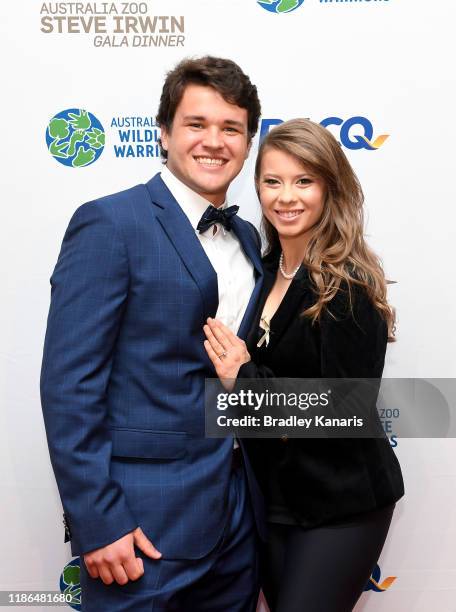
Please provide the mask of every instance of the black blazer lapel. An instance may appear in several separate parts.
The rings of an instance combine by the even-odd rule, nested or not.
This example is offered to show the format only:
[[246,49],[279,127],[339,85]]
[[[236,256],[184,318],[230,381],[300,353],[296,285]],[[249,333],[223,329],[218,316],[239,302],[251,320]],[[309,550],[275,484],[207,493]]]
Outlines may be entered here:
[[[283,299],[272,318],[270,324],[271,328],[268,349],[274,348],[280,340],[285,331],[290,327],[292,320],[298,318],[300,313],[305,310],[306,306],[312,304],[312,290],[308,271],[303,265],[292,281]],[[247,343],[250,348],[255,347],[258,340],[258,329],[262,312],[267,298],[274,284],[277,273],[277,269],[275,264],[271,265],[265,265],[265,273],[263,289],[261,295],[253,324],[249,334]]]
[[200,243],[196,234],[187,217],[158,174],[146,184],[153,204],[157,207],[156,218],[165,231],[188,271],[195,281],[200,290],[204,306],[205,319],[210,316],[214,318],[218,307],[218,290],[217,275]]
[[272,349],[280,340],[283,334],[291,325],[293,319],[298,319],[301,312],[305,310],[307,301],[311,302],[310,292],[311,292],[309,273],[306,267],[302,266],[293,279],[283,299],[271,321],[271,330],[269,348]]
[[250,353],[254,348],[258,340],[258,329],[262,312],[267,298],[273,286],[276,276],[276,272],[265,266],[264,271],[263,281],[260,294],[254,308],[254,311],[251,318],[251,323],[246,336],[246,343]]

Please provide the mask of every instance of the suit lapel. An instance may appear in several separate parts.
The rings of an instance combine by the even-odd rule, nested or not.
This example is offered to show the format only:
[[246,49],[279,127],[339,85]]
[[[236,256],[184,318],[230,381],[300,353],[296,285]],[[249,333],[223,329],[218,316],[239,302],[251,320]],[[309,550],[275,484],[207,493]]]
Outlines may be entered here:
[[255,239],[253,235],[253,231],[245,221],[237,217],[233,217],[232,222],[232,228],[241,245],[244,252],[251,262],[255,271],[255,286],[245,312],[238,331],[238,337],[245,339],[251,327],[255,312],[257,303],[260,296],[263,280],[263,267],[261,261],[261,257],[260,250],[256,243]]
[[200,290],[204,306],[205,319],[210,316],[214,318],[218,307],[218,286],[216,273],[198,239],[194,230],[187,217],[158,174],[146,184],[153,203],[157,206],[156,216],[189,273],[193,278]]
[[263,276],[263,267],[261,261],[261,256],[260,251],[254,240],[253,231],[249,226],[247,222],[236,216],[232,218],[232,228],[242,247],[245,253],[252,263],[255,269],[256,275]]

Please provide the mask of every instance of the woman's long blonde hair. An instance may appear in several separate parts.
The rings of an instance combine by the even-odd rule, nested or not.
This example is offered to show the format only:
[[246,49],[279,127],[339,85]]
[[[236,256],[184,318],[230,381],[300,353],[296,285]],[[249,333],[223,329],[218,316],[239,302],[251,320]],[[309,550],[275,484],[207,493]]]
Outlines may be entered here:
[[[359,182],[339,144],[327,129],[309,120],[303,119],[293,119],[273,128],[266,136],[260,146],[256,162],[255,175],[258,190],[263,155],[267,149],[273,148],[293,156],[311,172],[324,181],[326,188],[326,199],[321,219],[313,229],[308,245],[304,263],[308,267],[318,297],[316,303],[302,313],[315,321],[319,320],[323,310],[338,292],[343,281],[347,284],[351,303],[352,297],[351,290],[354,284],[363,287],[370,299],[387,323],[389,340],[394,342],[394,312],[387,300],[387,283],[380,260],[367,244],[364,238],[364,196]],[[266,239],[266,254],[279,253],[281,248],[278,233],[274,226],[263,216],[263,228]]]

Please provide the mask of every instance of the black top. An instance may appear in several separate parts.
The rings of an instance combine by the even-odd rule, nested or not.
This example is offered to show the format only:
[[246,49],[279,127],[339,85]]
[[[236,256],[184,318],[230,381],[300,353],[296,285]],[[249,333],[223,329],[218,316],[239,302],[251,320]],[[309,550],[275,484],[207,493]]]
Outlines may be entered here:
[[[384,438],[298,439],[259,439],[246,441],[246,447],[254,469],[266,498],[268,519],[275,522],[299,524],[307,528],[330,523],[392,504],[400,498],[404,492],[400,467],[388,439]],[[255,319],[246,343],[253,360],[240,368],[239,377],[246,378],[279,377],[300,378],[381,378],[387,343],[387,325],[362,288],[352,287],[352,308],[349,302],[348,291],[341,289],[322,315],[320,322],[314,324],[300,313],[316,302],[316,298],[308,271],[303,265],[292,281],[282,301],[270,322],[271,333],[268,346],[257,347],[259,323],[264,304],[275,281],[278,265],[278,257],[269,257],[264,260],[265,272],[264,284]]]

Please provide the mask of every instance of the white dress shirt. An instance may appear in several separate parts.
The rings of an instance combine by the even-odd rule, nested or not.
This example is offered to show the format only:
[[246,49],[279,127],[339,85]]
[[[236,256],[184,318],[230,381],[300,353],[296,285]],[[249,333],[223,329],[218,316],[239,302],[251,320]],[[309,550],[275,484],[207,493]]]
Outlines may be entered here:
[[[172,173],[165,165],[161,172],[161,177],[189,220],[207,256],[217,275],[219,301],[216,318],[223,322],[233,333],[237,334],[255,284],[253,265],[246,256],[238,239],[232,231],[226,231],[224,227],[217,223],[202,233],[198,232],[196,228],[204,212],[211,203],[191,189],[176,177]],[[226,200],[222,207],[227,205]]]

